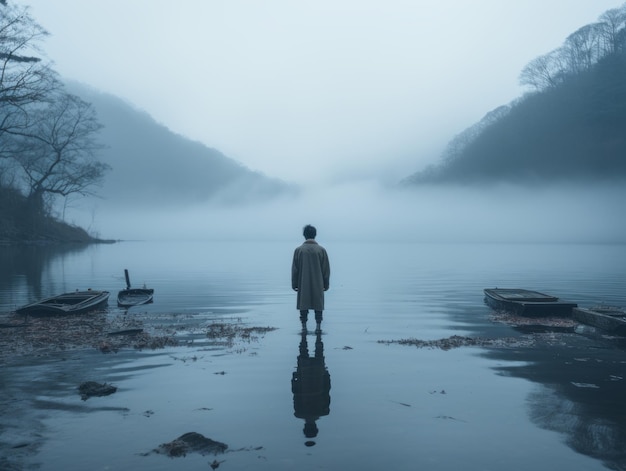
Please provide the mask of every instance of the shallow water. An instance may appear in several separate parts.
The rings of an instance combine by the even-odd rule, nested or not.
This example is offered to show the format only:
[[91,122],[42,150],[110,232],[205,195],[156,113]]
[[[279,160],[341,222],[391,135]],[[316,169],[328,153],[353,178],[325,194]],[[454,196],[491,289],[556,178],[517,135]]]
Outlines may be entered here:
[[[588,306],[599,303],[626,306],[626,247],[609,245],[403,244],[323,242],[330,255],[332,272],[323,327],[323,359],[300,359],[300,366],[318,379],[327,369],[331,390],[318,389],[307,410],[294,411],[292,380],[301,353],[315,354],[316,336],[311,332],[302,343],[289,270],[294,244],[279,242],[126,242],[52,254],[48,248],[0,249],[0,313],[36,299],[61,292],[89,288],[110,290],[112,295],[125,286],[123,271],[127,267],[134,288],[145,284],[155,289],[155,303],[129,310],[156,320],[173,313],[205,322],[224,319],[278,328],[254,341],[222,346],[198,339],[191,345],[152,351],[124,350],[107,356],[94,349],[60,353],[23,364],[18,361],[3,365],[0,451],[6,461],[45,470],[126,469],[207,469],[210,462],[221,462],[220,469],[427,469],[431,470],[626,469],[626,409],[623,405],[626,371],[623,342],[591,329],[579,329],[578,333],[546,334],[546,342],[533,348],[492,348],[464,347],[447,351],[381,343],[377,341],[413,338],[432,340],[458,335],[492,337],[524,335],[519,329],[493,321],[483,301],[483,288],[500,286],[536,289]],[[145,453],[191,430],[229,445],[229,452],[215,456],[192,454],[180,459]],[[81,401],[75,386],[86,380],[107,381],[119,387],[114,395]],[[303,432],[306,412],[317,415],[317,437],[306,437]],[[109,311],[119,313],[112,300]]]

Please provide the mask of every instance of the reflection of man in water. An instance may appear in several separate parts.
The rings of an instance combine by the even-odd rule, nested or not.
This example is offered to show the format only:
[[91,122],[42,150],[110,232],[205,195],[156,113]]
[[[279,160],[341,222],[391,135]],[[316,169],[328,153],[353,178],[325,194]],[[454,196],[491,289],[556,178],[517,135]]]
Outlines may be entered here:
[[[304,435],[310,439],[316,437],[318,433],[316,421],[319,417],[329,415],[330,395],[330,375],[326,368],[323,353],[323,345],[320,332],[316,336],[314,357],[309,357],[306,332],[302,332],[297,363],[297,368],[292,377],[292,390],[294,398],[294,416],[305,420]],[[315,445],[314,441],[308,440],[304,445],[311,446]]]

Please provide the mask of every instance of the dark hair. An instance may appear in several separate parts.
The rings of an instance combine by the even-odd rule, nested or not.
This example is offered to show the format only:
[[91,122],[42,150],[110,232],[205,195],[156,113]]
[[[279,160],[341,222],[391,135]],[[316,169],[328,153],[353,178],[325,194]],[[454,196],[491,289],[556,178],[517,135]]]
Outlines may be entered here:
[[306,240],[307,239],[315,239],[316,235],[316,231],[317,232],[315,227],[311,225],[306,225],[303,229],[303,234]]

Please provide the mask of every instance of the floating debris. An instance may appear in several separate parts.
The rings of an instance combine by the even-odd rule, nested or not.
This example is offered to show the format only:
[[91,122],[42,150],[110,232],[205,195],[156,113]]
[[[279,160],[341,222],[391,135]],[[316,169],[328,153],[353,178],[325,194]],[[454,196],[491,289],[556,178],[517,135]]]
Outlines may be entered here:
[[206,337],[213,340],[221,341],[221,343],[229,347],[232,347],[237,339],[248,342],[256,341],[261,337],[267,333],[277,329],[273,327],[247,327],[239,323],[214,322],[207,326],[207,330]]
[[56,353],[91,348],[95,348],[104,353],[114,353],[123,348],[148,349],[155,349],[178,345],[175,334],[164,328],[154,328],[150,330],[157,335],[147,332],[138,315],[130,318],[119,313],[109,313],[109,314],[38,317],[29,317],[26,321],[22,315],[7,318],[8,324],[21,327],[17,329],[0,329],[0,360],[11,360],[19,356],[48,356]]
[[240,319],[225,319],[220,322],[209,323],[207,331],[206,318],[200,315],[173,313],[136,313],[132,316],[127,316],[123,311],[113,311],[105,314],[43,317],[36,318],[12,315],[0,317],[0,333],[0,361],[10,361],[27,356],[46,356],[76,350],[94,348],[105,354],[116,353],[122,349],[153,350],[182,345],[197,346],[206,343],[212,345],[219,344],[231,347],[237,342],[251,343],[259,340],[267,333],[277,329],[273,327],[248,326]]
[[455,418],[455,417],[444,415],[439,415],[434,418],[446,420],[450,420],[462,422],[467,422],[464,420]]
[[391,402],[401,405],[405,407],[412,407],[411,404],[406,403],[397,401],[391,401]]
[[99,383],[92,381],[88,381],[80,384],[78,388],[79,392],[81,396],[82,400],[86,400],[91,397],[98,396],[105,396],[113,394],[117,391],[117,387],[111,385],[106,383]]
[[146,336],[138,335],[133,347],[140,350],[147,349],[155,350],[164,348],[170,346],[177,346],[179,343],[177,339],[170,335],[156,336],[144,335]]
[[491,338],[469,337],[455,335],[448,338],[433,340],[405,339],[395,340],[379,340],[378,343],[387,344],[397,344],[414,346],[418,348],[438,348],[444,350],[468,346],[488,346],[493,347],[516,346],[529,346],[534,342],[530,337],[510,338]]
[[228,445],[203,436],[202,434],[194,432],[188,432],[170,442],[159,445],[154,452],[172,457],[177,457],[186,456],[187,453],[195,452],[202,455],[223,453],[228,449]]
[[536,326],[556,328],[560,330],[565,329],[573,329],[580,324],[572,318],[568,318],[555,316],[538,317],[520,316],[507,311],[497,310],[499,311],[491,311],[490,318],[492,321],[502,323],[513,326]]
[[447,350],[463,347],[506,348],[529,348],[541,345],[546,346],[565,345],[569,336],[577,335],[572,332],[535,332],[529,333],[525,333],[518,336],[510,337],[496,337],[492,338],[478,337],[470,337],[454,335],[450,337],[446,338],[431,340],[424,340],[413,338],[393,340],[378,340],[378,343],[390,345],[391,344],[407,345],[419,348],[425,348]]

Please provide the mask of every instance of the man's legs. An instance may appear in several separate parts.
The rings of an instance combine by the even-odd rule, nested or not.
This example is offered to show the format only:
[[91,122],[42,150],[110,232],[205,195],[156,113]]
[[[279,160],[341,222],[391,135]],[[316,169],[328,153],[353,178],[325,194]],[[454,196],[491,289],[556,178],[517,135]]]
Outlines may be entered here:
[[317,324],[316,331],[317,333],[321,332],[321,323],[323,319],[323,311],[317,311],[316,309],[315,313],[315,317],[316,323]]
[[306,330],[306,326],[308,318],[308,310],[300,310],[300,318],[302,325],[302,329],[305,330]]

